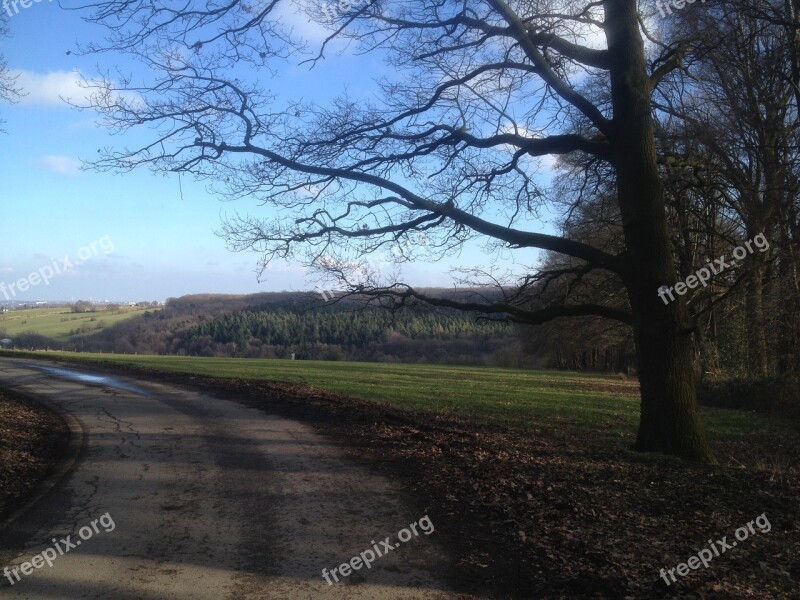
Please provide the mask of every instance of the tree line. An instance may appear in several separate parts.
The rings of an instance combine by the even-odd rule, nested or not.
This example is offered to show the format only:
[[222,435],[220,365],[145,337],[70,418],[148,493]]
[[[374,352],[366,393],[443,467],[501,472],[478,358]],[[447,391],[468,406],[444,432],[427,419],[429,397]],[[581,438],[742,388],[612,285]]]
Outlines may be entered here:
[[395,310],[349,302],[327,304],[310,300],[307,294],[276,293],[247,296],[191,296],[169,299],[164,309],[144,313],[113,325],[99,332],[74,338],[68,342],[61,342],[33,333],[17,335],[14,342],[18,348],[61,349],[72,351],[183,355],[249,358],[282,358],[367,361],[522,366],[529,365],[513,329],[502,323],[477,319],[472,315],[460,311],[418,306]]

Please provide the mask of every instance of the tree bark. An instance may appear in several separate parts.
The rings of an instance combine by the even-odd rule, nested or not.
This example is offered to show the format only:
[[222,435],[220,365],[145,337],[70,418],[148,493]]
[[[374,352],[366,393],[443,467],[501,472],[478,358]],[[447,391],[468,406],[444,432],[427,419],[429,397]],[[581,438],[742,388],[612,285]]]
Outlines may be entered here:
[[684,299],[676,293],[674,301],[665,304],[656,292],[661,285],[674,285],[677,277],[665,213],[664,197],[658,169],[650,95],[651,89],[639,27],[635,0],[605,0],[606,32],[611,60],[611,86],[614,123],[612,145],[617,177],[617,188],[629,263],[625,281],[634,317],[634,335],[638,357],[641,392],[641,413],[636,448],[643,451],[659,451],[705,462],[715,462],[706,440],[699,416],[692,361],[691,329]]
[[749,376],[757,378],[766,376],[769,370],[768,363],[768,353],[764,317],[763,286],[764,266],[758,255],[752,255],[753,269],[746,287],[745,314],[745,319],[747,330],[746,346],[747,354],[747,371]]

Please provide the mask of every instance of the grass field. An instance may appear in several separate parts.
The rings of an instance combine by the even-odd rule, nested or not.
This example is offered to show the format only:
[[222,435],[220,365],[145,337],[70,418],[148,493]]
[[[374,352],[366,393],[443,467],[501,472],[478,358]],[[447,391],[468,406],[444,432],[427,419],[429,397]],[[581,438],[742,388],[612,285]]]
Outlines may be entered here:
[[78,335],[86,335],[86,333],[70,333],[84,327],[90,329],[89,333],[101,330],[103,328],[153,309],[141,307],[122,307],[112,310],[101,310],[91,313],[72,313],[70,307],[41,308],[19,309],[0,314],[0,334],[13,338],[22,333],[35,333],[52,338],[57,341],[66,341]]
[[[552,434],[570,434],[576,429],[602,431],[612,436],[629,435],[636,431],[639,411],[638,382],[632,378],[554,371],[535,371],[489,368],[430,365],[216,358],[62,353],[44,353],[50,358],[132,365],[182,373],[220,377],[280,381],[309,386],[376,402],[384,402],[404,408],[430,410],[488,424],[509,425],[545,430]],[[766,416],[746,411],[704,408],[702,410],[709,435],[718,438],[735,438],[779,430],[790,429],[789,425]]]

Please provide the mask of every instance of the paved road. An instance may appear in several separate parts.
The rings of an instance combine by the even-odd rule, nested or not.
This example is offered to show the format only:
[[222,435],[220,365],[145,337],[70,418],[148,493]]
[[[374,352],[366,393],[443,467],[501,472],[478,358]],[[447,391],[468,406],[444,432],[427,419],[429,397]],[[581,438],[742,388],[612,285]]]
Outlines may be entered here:
[[[119,378],[74,380],[57,371],[43,371],[30,361],[0,359],[0,385],[45,398],[71,414],[84,432],[84,446],[74,467],[48,495],[0,532],[0,567],[16,568],[21,580],[11,585],[5,575],[0,580],[0,598],[48,600],[82,598],[129,600],[169,599],[456,598],[437,577],[449,563],[426,522],[416,525],[418,535],[398,546],[397,532],[422,518],[403,505],[398,488],[391,482],[345,459],[339,450],[303,425],[227,401],[165,385]],[[328,585],[321,575],[374,546],[387,553],[342,582]],[[50,561],[26,576],[18,569],[42,552]],[[396,548],[388,553],[380,542],[388,535]]]

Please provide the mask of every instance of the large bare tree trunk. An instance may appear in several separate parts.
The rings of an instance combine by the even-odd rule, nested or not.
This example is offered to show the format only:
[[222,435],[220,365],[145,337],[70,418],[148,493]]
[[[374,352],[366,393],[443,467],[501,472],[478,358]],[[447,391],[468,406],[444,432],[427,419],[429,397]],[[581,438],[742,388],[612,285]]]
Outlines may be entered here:
[[778,268],[778,277],[771,287],[774,297],[779,298],[779,308],[775,317],[778,326],[776,363],[778,373],[782,375],[793,374],[797,375],[800,370],[800,253],[797,245],[793,240],[800,239],[800,231],[796,223],[800,223],[794,210],[787,211],[791,216],[782,223],[782,260]]
[[679,295],[673,303],[665,304],[657,293],[659,285],[673,285],[677,278],[665,213],[664,197],[657,164],[650,96],[651,89],[638,22],[635,0],[605,0],[607,35],[611,60],[612,103],[615,123],[612,144],[617,175],[618,195],[631,270],[625,279],[634,317],[634,333],[639,362],[641,391],[641,417],[636,446],[639,450],[664,452],[695,460],[714,462],[699,418],[692,361],[692,344],[686,306]]
[[769,369],[768,362],[768,353],[764,317],[763,286],[764,266],[758,255],[750,257],[754,265],[746,287],[745,310],[747,337],[745,341],[747,345],[747,374],[752,377],[763,377],[767,375]]

